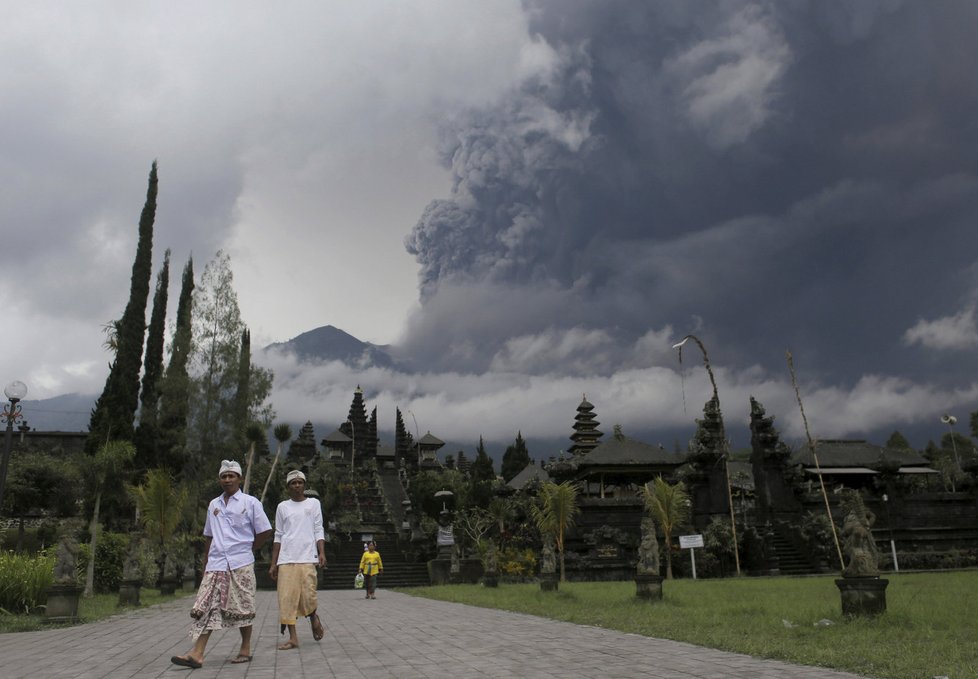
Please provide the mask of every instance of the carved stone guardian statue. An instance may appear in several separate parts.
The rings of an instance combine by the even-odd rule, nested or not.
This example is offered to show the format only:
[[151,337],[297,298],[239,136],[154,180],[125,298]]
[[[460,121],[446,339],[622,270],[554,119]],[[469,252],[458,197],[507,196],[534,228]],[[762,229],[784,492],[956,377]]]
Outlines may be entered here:
[[644,517],[641,523],[641,539],[638,549],[638,561],[636,567],[636,596],[642,599],[656,601],[662,599],[662,584],[663,578],[659,575],[660,567],[660,556],[654,520],[650,517]]
[[835,581],[841,595],[842,611],[847,617],[879,615],[886,611],[885,591],[889,580],[879,578],[878,553],[871,529],[876,517],[865,505],[861,496],[856,490],[845,490],[841,505],[845,513],[842,531],[843,547],[846,563],[841,577]]

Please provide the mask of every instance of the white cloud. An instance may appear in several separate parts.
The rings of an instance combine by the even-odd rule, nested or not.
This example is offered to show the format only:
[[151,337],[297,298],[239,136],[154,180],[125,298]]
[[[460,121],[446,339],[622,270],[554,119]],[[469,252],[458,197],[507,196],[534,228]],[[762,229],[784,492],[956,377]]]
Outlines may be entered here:
[[904,343],[911,346],[917,344],[927,348],[939,350],[961,350],[973,348],[978,344],[978,329],[975,322],[975,307],[971,306],[951,316],[944,317],[929,321],[921,319],[913,326],[905,331],[903,338]]

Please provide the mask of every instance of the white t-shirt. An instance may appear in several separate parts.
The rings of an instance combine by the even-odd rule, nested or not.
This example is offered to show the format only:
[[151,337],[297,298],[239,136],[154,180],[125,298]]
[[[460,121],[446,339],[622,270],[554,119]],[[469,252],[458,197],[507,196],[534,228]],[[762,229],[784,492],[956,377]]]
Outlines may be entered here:
[[288,499],[279,504],[276,511],[274,541],[280,544],[278,564],[297,563],[318,563],[317,541],[324,539],[323,521],[320,501],[314,498],[307,498],[298,502]]

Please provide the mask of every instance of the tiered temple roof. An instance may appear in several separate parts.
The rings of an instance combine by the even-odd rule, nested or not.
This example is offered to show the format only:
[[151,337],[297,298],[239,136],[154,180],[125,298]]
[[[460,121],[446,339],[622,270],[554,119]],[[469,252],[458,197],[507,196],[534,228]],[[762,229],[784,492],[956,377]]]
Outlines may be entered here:
[[588,402],[585,394],[577,409],[577,413],[575,417],[574,432],[570,437],[574,443],[568,450],[574,456],[586,454],[598,446],[599,440],[604,434],[596,428],[601,423],[594,419],[594,406]]

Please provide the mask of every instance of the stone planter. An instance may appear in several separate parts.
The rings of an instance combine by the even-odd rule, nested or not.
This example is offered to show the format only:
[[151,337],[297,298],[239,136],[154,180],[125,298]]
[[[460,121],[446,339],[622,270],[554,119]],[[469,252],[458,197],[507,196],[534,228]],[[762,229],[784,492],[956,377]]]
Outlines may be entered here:
[[559,583],[558,578],[556,573],[540,573],[540,585],[541,591],[558,591]]
[[427,562],[429,581],[431,585],[442,585],[451,583],[451,561],[448,559],[434,559]]
[[119,588],[119,597],[117,605],[121,607],[127,606],[140,607],[140,598],[141,580],[136,579],[134,580],[121,580]]
[[176,591],[179,581],[174,577],[165,577],[160,582],[160,591],[161,595],[173,595]]
[[663,597],[663,591],[662,584],[664,577],[652,574],[639,574],[635,576],[636,588],[636,596],[641,599],[651,601],[661,601]]
[[48,591],[46,609],[46,622],[53,623],[74,622],[78,621],[78,612],[79,598],[82,591],[81,587],[70,584],[57,584],[51,586]]
[[888,580],[875,577],[851,577],[835,579],[835,582],[840,591],[842,610],[843,615],[847,617],[868,616],[874,616],[886,612],[886,602],[885,591],[888,585]]

